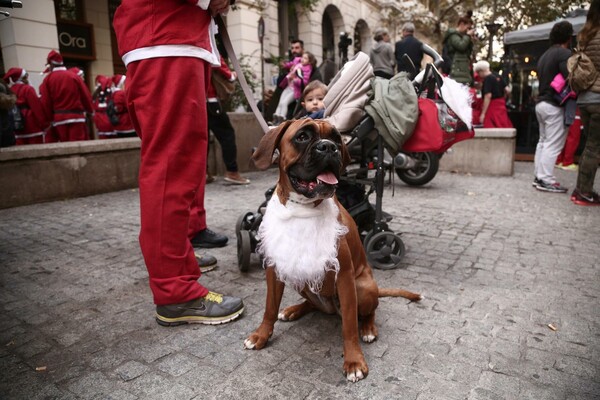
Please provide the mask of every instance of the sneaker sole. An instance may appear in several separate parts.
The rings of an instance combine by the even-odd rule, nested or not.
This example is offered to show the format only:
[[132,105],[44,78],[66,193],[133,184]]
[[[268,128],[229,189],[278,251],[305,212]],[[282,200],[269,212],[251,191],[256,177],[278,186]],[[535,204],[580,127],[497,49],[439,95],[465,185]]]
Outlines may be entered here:
[[600,206],[600,203],[595,203],[589,202],[582,200],[572,199],[572,202],[577,205],[582,206]]
[[219,248],[227,246],[227,242],[226,242],[223,244],[202,243],[194,243],[192,242],[193,249],[194,248],[211,248],[209,249],[215,248]]
[[540,185],[536,186],[535,185],[536,190],[537,190],[550,193],[565,193],[569,190],[567,189],[563,190],[549,189],[545,188]]
[[185,324],[198,324],[215,325],[224,324],[232,321],[239,317],[244,311],[244,306],[241,309],[227,316],[221,317],[211,317],[191,316],[187,316],[175,318],[169,318],[158,315],[160,314],[155,314],[156,321],[159,325],[168,327],[177,326]]

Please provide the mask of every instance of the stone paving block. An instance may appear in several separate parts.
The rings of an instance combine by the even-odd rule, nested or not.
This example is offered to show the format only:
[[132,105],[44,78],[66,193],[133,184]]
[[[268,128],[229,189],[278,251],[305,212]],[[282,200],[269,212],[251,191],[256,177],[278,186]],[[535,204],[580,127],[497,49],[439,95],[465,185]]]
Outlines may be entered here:
[[[244,297],[245,315],[233,324],[215,327],[193,325],[169,329],[157,326],[146,272],[137,240],[139,229],[138,192],[126,191],[0,211],[0,250],[0,355],[0,397],[15,393],[26,399],[42,397],[100,399],[226,398],[393,399],[600,399],[598,382],[600,318],[597,236],[600,232],[600,215],[591,209],[573,206],[565,196],[543,194],[530,188],[531,164],[517,163],[511,179],[441,173],[425,188],[407,188],[399,182],[395,198],[386,186],[382,208],[393,215],[389,228],[400,233],[408,251],[397,269],[373,271],[381,287],[400,287],[423,293],[426,297],[420,304],[398,299],[381,299],[376,319],[380,335],[378,342],[362,346],[371,371],[367,379],[356,384],[348,383],[342,373],[341,319],[315,313],[293,323],[278,323],[265,350],[245,351],[241,343],[260,323],[264,309],[265,277],[255,253],[250,271],[242,274],[237,268],[234,222],[244,211],[256,209],[275,180],[276,170],[251,173],[252,184],[242,188],[217,183],[207,186],[208,226],[231,237],[227,247],[207,251],[219,258],[219,268],[199,278],[210,289]],[[287,288],[282,306],[294,304],[301,298]],[[572,187],[576,175],[558,171],[560,181]],[[126,382],[114,371],[130,371]],[[44,375],[34,370],[40,364],[48,367]],[[87,383],[97,383],[96,391],[83,388]],[[556,323],[557,331],[549,330],[547,323]]]
[[122,381],[127,382],[132,380],[140,376],[145,373],[149,369],[147,365],[134,361],[129,361],[115,369],[114,372]]

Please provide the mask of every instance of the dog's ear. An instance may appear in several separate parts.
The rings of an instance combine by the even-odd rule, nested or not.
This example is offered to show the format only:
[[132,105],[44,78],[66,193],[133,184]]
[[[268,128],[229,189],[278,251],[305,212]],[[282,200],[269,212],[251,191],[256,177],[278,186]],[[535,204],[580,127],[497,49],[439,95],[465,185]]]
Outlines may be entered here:
[[252,155],[252,159],[256,167],[264,171],[272,165],[272,160],[275,150],[278,146],[281,138],[293,120],[289,120],[282,123],[277,127],[266,133],[261,139],[257,148]]

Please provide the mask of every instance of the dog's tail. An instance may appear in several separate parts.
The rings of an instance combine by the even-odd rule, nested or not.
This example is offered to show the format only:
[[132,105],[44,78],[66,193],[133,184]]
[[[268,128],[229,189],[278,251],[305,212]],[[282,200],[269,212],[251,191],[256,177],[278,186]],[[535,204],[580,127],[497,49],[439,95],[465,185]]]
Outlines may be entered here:
[[412,301],[419,301],[423,299],[422,295],[401,289],[395,288],[379,288],[378,297],[403,297]]

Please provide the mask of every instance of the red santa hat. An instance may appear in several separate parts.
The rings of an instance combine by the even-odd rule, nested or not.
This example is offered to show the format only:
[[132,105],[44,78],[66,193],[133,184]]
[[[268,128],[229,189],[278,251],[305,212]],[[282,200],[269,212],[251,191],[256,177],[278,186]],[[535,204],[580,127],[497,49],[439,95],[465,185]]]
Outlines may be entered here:
[[27,75],[27,71],[25,69],[16,67],[11,67],[4,76],[3,79],[10,84],[13,84],[20,80]]
[[125,75],[117,74],[112,77],[112,81],[115,87],[119,88],[123,88],[123,84],[124,86],[126,76]]
[[103,91],[110,87],[111,83],[112,83],[111,78],[103,75],[98,75],[95,80],[96,86],[96,87],[100,87]]
[[51,50],[48,55],[47,58],[47,64],[51,66],[60,66],[64,64],[63,58],[60,53],[54,50]]

